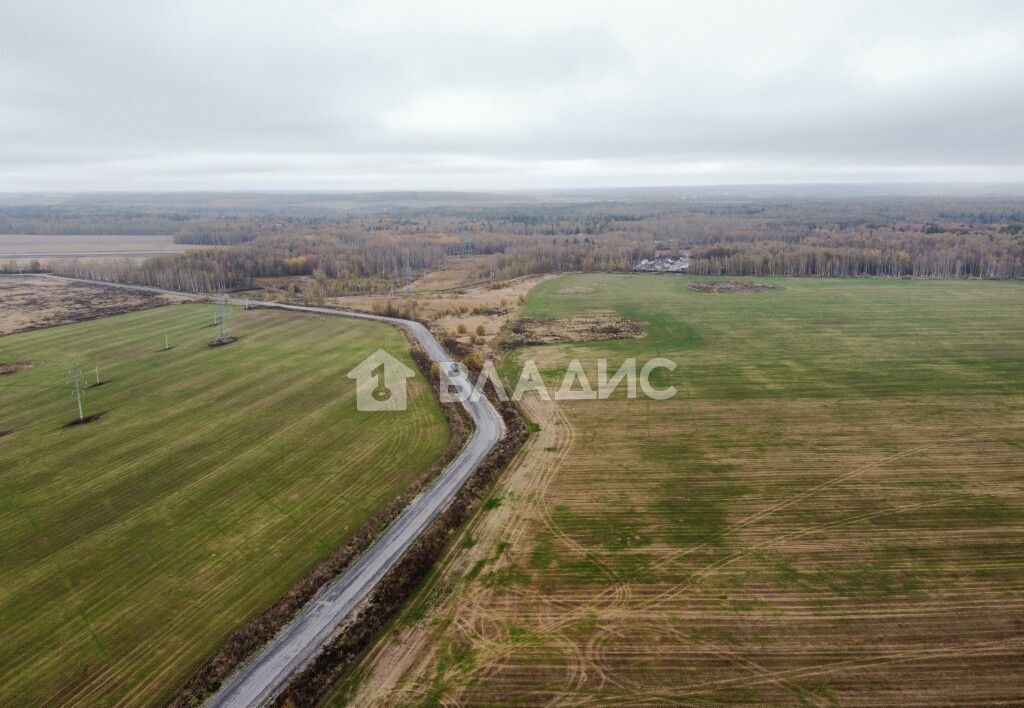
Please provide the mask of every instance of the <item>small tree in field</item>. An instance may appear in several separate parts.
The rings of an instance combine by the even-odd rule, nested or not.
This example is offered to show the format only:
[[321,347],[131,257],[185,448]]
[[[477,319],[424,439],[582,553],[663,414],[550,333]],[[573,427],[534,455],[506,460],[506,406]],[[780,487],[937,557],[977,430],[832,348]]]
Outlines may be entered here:
[[477,351],[473,351],[465,357],[464,362],[468,369],[477,373],[482,368],[484,360],[483,356]]

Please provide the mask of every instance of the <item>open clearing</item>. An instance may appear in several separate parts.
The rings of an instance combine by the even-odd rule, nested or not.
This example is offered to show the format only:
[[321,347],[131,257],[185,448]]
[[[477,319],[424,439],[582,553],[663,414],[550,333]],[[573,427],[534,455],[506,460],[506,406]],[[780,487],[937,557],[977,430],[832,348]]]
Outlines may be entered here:
[[[211,305],[176,305],[0,338],[0,361],[34,364],[0,378],[0,690],[5,705],[162,705],[238,626],[263,611],[350,535],[364,520],[419,478],[444,451],[448,438],[447,421],[421,375],[410,380],[408,412],[357,414],[349,370],[380,347],[392,352],[414,369],[403,334],[378,323],[262,310],[231,310],[230,329],[239,341],[224,347],[207,346],[214,335]],[[86,377],[85,412],[94,421],[65,428],[74,416],[74,400],[65,381],[71,360],[81,363]],[[94,365],[99,363],[101,384],[95,387]]]
[[541,428],[503,477],[464,537],[356,672],[328,700],[363,705],[658,705],[1018,705],[1024,697],[1024,283],[998,282],[774,279],[771,291],[712,293],[690,290],[694,277],[572,276],[542,283],[528,297],[525,316],[554,320],[609,310],[645,324],[644,339],[551,345],[517,350],[517,359],[535,358],[553,382],[572,358],[581,358],[594,384],[595,359],[671,357],[680,367],[655,383],[680,390],[673,400],[529,401],[527,411]]
[[[382,303],[390,301],[400,306],[414,306],[416,317],[425,322],[440,339],[452,337],[464,345],[469,344],[470,336],[481,326],[485,334],[479,337],[480,348],[485,352],[490,351],[490,344],[508,321],[518,315],[523,305],[522,301],[530,290],[539,283],[548,280],[552,276],[521,277],[495,285],[480,285],[436,291],[414,288],[410,297],[387,297],[366,295],[329,298],[329,304],[334,307],[370,312]],[[436,280],[433,274],[416,283],[449,284],[448,281]],[[462,324],[466,331],[460,334],[457,329]]]
[[143,291],[95,285],[31,276],[18,276],[0,275],[0,335],[65,324],[168,304],[174,300],[172,296]]

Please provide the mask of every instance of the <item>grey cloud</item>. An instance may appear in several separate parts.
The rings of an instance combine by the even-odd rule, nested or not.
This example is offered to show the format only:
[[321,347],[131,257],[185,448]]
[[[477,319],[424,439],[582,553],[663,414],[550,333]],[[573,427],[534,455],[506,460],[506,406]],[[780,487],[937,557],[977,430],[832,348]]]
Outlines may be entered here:
[[0,190],[212,188],[448,188],[598,185],[825,179],[1024,179],[1024,6],[1015,2],[822,4],[602,3],[300,3],[0,2]]

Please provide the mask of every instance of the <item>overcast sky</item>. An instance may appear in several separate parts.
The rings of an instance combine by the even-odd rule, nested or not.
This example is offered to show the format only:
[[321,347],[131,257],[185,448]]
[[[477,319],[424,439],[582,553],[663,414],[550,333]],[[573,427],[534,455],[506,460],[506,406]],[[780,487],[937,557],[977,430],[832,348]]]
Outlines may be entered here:
[[142,189],[475,189],[791,182],[1024,181],[1024,2],[737,3],[701,2],[435,2],[260,2],[0,0],[0,191]]

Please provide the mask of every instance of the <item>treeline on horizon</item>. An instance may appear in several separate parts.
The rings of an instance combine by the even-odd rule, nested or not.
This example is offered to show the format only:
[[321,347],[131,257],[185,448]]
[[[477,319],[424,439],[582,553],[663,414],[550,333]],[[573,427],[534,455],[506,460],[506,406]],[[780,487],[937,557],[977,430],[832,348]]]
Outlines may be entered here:
[[287,215],[162,206],[151,214],[138,205],[121,213],[109,206],[92,211],[82,206],[0,208],[0,233],[171,233],[179,243],[216,247],[135,262],[60,261],[54,267],[62,274],[199,292],[252,288],[262,278],[303,278],[314,282],[322,295],[387,292],[404,284],[408,277],[445,268],[457,261],[472,268],[480,281],[566,271],[607,272],[632,270],[640,259],[690,253],[692,273],[722,275],[961,278],[1024,278],[1024,200],[984,198],[860,198],[856,199],[792,198],[752,199],[683,199],[643,202],[613,201],[538,201],[521,204],[471,205],[389,208],[334,213],[290,207]]

